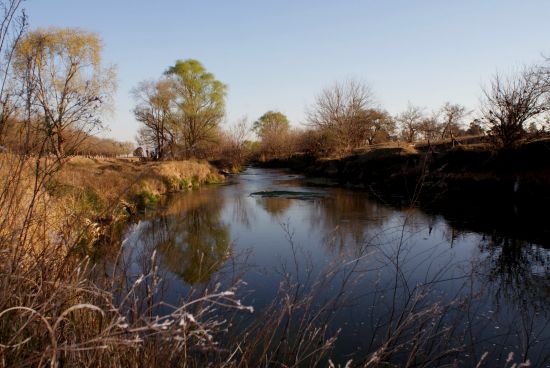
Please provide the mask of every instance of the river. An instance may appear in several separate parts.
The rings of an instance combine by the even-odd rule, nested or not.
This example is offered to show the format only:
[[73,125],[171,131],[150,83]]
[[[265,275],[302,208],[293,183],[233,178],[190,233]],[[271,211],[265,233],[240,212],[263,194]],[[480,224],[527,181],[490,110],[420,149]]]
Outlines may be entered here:
[[438,214],[427,214],[418,209],[395,209],[362,191],[340,188],[275,169],[249,168],[242,173],[231,177],[225,185],[203,187],[197,190],[172,196],[160,210],[131,226],[125,235],[124,256],[130,267],[129,276],[137,277],[154,250],[165,282],[161,297],[168,303],[177,303],[192,290],[220,283],[225,289],[242,280],[237,292],[243,304],[253,306],[257,315],[289,294],[311,299],[311,310],[325,310],[326,336],[337,336],[334,350],[329,355],[333,361],[343,365],[351,358],[357,364],[385,346],[389,360],[401,365],[408,360],[411,350],[418,360],[434,359],[433,366],[456,360],[463,366],[475,366],[486,352],[487,366],[502,367],[512,350],[515,362],[528,359],[536,367],[550,367],[550,331],[548,310],[550,298],[550,250],[541,245],[504,235],[493,229],[475,230],[453,226],[453,220]]

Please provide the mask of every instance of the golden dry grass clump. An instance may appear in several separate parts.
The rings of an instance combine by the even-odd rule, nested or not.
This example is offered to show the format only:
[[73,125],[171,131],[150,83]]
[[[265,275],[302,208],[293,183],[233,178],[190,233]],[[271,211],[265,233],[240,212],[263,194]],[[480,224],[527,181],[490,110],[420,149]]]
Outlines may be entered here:
[[145,192],[156,196],[202,184],[222,181],[223,177],[217,173],[216,169],[206,162],[186,161],[142,162],[137,160],[106,158],[101,159],[78,157],[70,159],[63,169],[57,173],[54,178],[58,184],[63,187],[96,193],[99,200],[111,203],[118,200],[131,200],[137,193]]

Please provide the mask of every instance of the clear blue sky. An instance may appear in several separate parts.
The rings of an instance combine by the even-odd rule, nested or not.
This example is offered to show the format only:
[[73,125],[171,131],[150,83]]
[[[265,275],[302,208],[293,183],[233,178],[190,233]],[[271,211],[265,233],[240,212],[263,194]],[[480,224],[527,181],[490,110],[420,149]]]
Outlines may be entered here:
[[446,101],[463,104],[474,110],[478,105],[481,85],[496,71],[508,71],[523,64],[540,61],[543,54],[550,57],[550,0],[491,0],[373,1],[277,0],[268,1],[210,0],[177,1],[173,0],[93,0],[28,0],[25,4],[32,28],[48,26],[77,27],[96,32],[104,39],[104,61],[118,66],[119,88],[116,97],[116,114],[108,119],[109,135],[119,139],[133,140],[138,126],[131,112],[134,103],[129,91],[141,80],[159,77],[165,69],[179,59],[194,58],[200,60],[220,80],[229,86],[227,102],[227,120],[231,122],[244,115],[253,120],[269,109],[277,109],[287,114],[294,126],[305,120],[305,111],[320,90],[338,80],[357,78],[367,81],[375,92],[378,102],[391,113],[399,113],[409,102],[434,110]]

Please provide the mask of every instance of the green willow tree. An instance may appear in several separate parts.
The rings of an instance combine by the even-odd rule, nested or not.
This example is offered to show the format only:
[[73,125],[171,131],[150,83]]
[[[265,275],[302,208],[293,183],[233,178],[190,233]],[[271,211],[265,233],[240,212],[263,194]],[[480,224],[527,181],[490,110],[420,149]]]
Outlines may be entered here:
[[195,196],[188,196],[180,198],[170,205],[167,211],[175,211],[179,216],[163,216],[149,223],[145,233],[146,239],[154,248],[158,249],[167,269],[189,284],[207,283],[215,272],[219,271],[231,254],[231,245],[229,227],[221,220],[221,212],[224,205],[224,198],[217,192],[205,191],[199,193]]
[[294,149],[293,144],[293,135],[290,130],[290,125],[288,119],[283,113],[275,111],[268,111],[259,118],[253,125],[253,130],[261,140],[259,152],[262,159],[284,158],[291,154]]
[[[102,68],[101,58],[102,42],[96,34],[73,28],[50,28],[31,31],[19,42],[16,50],[14,67],[21,80],[24,80],[28,104],[33,109],[39,128],[50,142],[51,150],[59,157],[64,157],[67,151],[74,150],[87,135],[102,126],[102,114],[109,102],[116,85],[114,68]],[[70,147],[66,147],[70,135]]]
[[217,131],[225,113],[225,101],[227,86],[216,79],[214,75],[208,72],[200,62],[192,59],[179,60],[166,71],[166,75],[172,78],[174,82],[175,101],[176,107],[175,122],[181,138],[179,143],[183,145],[186,156],[200,157],[204,144],[214,141]]
[[253,129],[260,138],[263,138],[269,135],[278,133],[286,131],[289,129],[289,122],[287,117],[283,113],[276,111],[268,111],[259,118],[253,125]]

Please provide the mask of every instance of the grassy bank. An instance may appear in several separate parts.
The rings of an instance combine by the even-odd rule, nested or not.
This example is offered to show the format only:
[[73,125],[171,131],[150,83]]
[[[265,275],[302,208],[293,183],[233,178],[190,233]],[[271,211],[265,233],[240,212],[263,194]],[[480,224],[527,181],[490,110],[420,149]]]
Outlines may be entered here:
[[188,161],[177,161],[143,162],[137,160],[117,159],[96,159],[76,157],[69,160],[60,171],[53,176],[49,183],[50,194],[62,201],[73,199],[80,203],[98,217],[113,210],[113,206],[119,205],[130,211],[142,209],[149,206],[154,206],[161,196],[168,193],[192,189],[204,184],[223,182],[224,178],[216,169],[206,162]]

